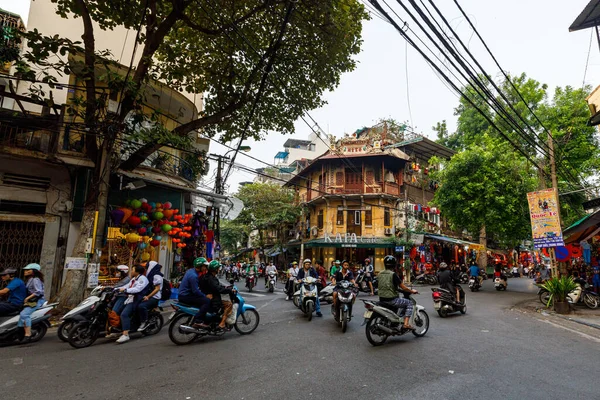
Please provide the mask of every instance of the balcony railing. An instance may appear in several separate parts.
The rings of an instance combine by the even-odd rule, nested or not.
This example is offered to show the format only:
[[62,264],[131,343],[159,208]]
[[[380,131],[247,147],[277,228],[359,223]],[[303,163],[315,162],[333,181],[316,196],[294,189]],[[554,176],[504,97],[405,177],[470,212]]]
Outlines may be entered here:
[[50,153],[52,150],[56,139],[56,135],[49,133],[48,130],[42,129],[36,129],[32,130],[4,124],[0,124],[0,145],[3,146],[19,148],[36,151],[44,153]]
[[386,182],[385,185],[377,184],[369,185],[365,184],[359,186],[353,185],[349,187],[345,186],[337,187],[313,186],[312,190],[300,195],[298,200],[302,203],[314,200],[325,195],[338,195],[373,194],[386,194],[394,196],[400,196],[401,192],[401,187],[396,183]]

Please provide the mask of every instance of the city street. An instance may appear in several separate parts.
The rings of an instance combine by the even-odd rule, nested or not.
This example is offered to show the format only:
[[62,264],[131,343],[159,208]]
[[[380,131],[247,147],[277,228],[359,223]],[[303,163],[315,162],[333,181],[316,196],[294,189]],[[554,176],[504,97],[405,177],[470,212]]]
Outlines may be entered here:
[[430,330],[424,338],[416,338],[412,335],[389,339],[383,347],[374,348],[366,340],[362,324],[363,302],[358,301],[348,332],[344,335],[332,319],[329,306],[323,306],[324,317],[308,322],[279,289],[275,295],[259,290],[251,295],[241,291],[248,303],[258,306],[261,318],[260,327],[250,336],[240,336],[234,331],[221,338],[208,338],[184,347],[175,346],[168,338],[167,325],[157,336],[146,338],[133,337],[129,343],[121,345],[102,339],[88,349],[76,350],[58,340],[54,330],[39,344],[2,348],[0,381],[3,390],[15,399],[45,399],[66,398],[89,399],[263,399],[352,398],[367,397],[379,399],[507,399],[547,399],[597,397],[592,381],[597,377],[597,363],[600,355],[599,336],[593,332],[580,333],[578,327],[562,326],[539,315],[509,309],[514,304],[533,296],[535,288],[528,279],[510,279],[508,292],[496,292],[487,279],[481,292],[468,294],[468,311],[466,315],[456,314],[442,320],[433,309],[429,286],[421,287],[417,300],[426,307],[430,317]]

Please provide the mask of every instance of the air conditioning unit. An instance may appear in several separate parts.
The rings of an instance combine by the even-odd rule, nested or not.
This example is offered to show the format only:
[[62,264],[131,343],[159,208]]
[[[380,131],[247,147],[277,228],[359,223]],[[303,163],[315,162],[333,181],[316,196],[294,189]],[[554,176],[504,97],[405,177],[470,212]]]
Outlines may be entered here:
[[387,235],[392,235],[393,231],[392,233],[392,228],[385,228],[384,230],[384,234]]

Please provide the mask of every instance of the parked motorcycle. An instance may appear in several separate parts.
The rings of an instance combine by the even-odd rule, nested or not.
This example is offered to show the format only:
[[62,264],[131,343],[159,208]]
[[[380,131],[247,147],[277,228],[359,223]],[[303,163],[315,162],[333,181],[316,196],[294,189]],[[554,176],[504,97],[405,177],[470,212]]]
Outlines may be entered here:
[[332,304],[333,302],[333,294],[335,286],[336,285],[330,284],[319,291],[319,298],[321,302],[325,302],[328,304]]
[[315,309],[317,297],[317,279],[310,276],[306,276],[303,281],[300,285],[300,289],[293,296],[298,299],[298,306],[303,313],[307,316],[309,321],[312,321],[313,313]]
[[277,278],[277,274],[274,272],[269,272],[268,277],[268,289],[270,293],[273,293],[275,289]]
[[415,277],[414,283],[417,284],[429,285],[433,285],[437,284],[437,278],[436,276],[423,273]]
[[[372,293],[368,283],[366,278],[367,278],[366,273],[363,269],[359,269],[355,278],[355,283],[357,284],[360,291],[366,293]],[[373,291],[376,295],[378,292],[378,284],[377,277],[371,274],[371,282],[373,286]]]
[[507,289],[507,281],[500,278],[501,277],[496,277],[494,280],[494,285],[496,290],[499,291],[503,290],[506,291]]
[[455,285],[459,291],[460,301],[457,301],[455,293],[451,293],[449,290],[441,288],[432,288],[432,296],[434,304],[434,308],[442,319],[443,318],[447,317],[449,313],[459,311],[463,314],[466,314],[467,309],[466,300],[466,294],[460,285]]
[[[582,279],[576,279],[577,287],[569,293],[566,300],[571,304],[578,305],[584,304],[587,308],[594,309],[600,307],[600,297],[586,281]],[[539,287],[537,295],[541,303],[548,307],[551,298],[550,294],[540,283],[535,285]]]
[[[100,335],[108,333],[122,333],[121,328],[112,326],[108,323],[111,302],[116,293],[113,288],[103,288],[97,301],[92,306],[90,310],[85,316],[85,320],[78,323],[71,328],[69,332],[68,341],[71,346],[78,349],[91,346],[97,339]],[[150,336],[156,334],[161,330],[164,323],[163,317],[157,309],[149,311],[147,328],[140,333],[144,336]],[[130,333],[136,332],[140,324],[137,313],[134,313],[132,317]],[[158,310],[163,310],[159,306]]]
[[92,308],[94,304],[98,302],[100,294],[104,288],[103,286],[98,286],[91,291],[90,296],[86,298],[75,307],[60,318],[61,323],[56,334],[60,340],[64,342],[68,342],[70,330],[78,323],[86,320],[86,315]]
[[[169,318],[170,323],[169,330],[169,337],[171,341],[177,345],[183,345],[188,344],[201,337],[208,336],[221,336],[227,332],[218,327],[223,315],[223,311],[213,312],[209,312],[206,316],[205,323],[210,327],[207,329],[197,329],[193,327],[193,320],[198,311],[195,307],[188,306],[182,303],[171,305],[174,311]],[[231,299],[234,304],[231,321],[228,317],[227,324],[228,328],[233,327],[239,334],[244,335],[250,334],[258,327],[260,319],[258,312],[254,306],[247,304],[235,287],[236,293],[231,295]]]
[[368,341],[374,346],[379,346],[384,344],[389,336],[401,336],[411,331],[417,337],[421,337],[425,335],[429,328],[429,318],[423,306],[417,304],[410,294],[406,293],[403,296],[413,302],[413,313],[409,321],[410,325],[416,328],[414,330],[410,330],[403,327],[404,314],[398,315],[396,307],[388,303],[383,302],[363,300],[366,310],[364,315],[366,326],[366,336]]
[[[0,345],[17,344],[23,341],[24,335],[24,329],[17,326],[20,316],[21,309],[0,318]],[[38,342],[44,337],[50,325],[49,320],[52,311],[58,303],[51,303],[45,302],[42,306],[31,314],[31,319],[32,323],[31,328],[31,337],[29,342]]]
[[247,287],[249,292],[252,292],[253,288],[256,284],[256,276],[253,270],[247,275],[246,280],[246,287]]
[[337,293],[337,298],[336,307],[332,307],[332,313],[336,322],[340,323],[342,328],[342,332],[346,332],[348,323],[351,321],[353,304],[357,294],[358,290],[352,283],[346,280],[336,283]]
[[472,276],[469,278],[469,282],[468,285],[471,292],[479,291],[479,290],[481,287],[481,283],[480,279],[476,279],[476,278]]

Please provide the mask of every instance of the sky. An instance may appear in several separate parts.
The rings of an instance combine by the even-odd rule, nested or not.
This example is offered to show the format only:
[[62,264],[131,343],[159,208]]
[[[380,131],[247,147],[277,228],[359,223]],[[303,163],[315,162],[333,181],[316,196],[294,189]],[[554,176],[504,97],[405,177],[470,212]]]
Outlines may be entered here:
[[[408,121],[415,131],[434,138],[432,127],[439,121],[448,120],[450,132],[454,130],[456,119],[453,113],[458,101],[457,96],[446,87],[418,53],[405,45],[405,41],[392,26],[374,16],[370,21],[364,23],[362,52],[357,56],[358,65],[355,70],[342,76],[340,84],[335,90],[324,94],[327,105],[308,114],[328,133],[339,136],[373,124],[379,119],[390,117],[400,121]],[[592,29],[569,33],[568,28],[590,0],[505,0],[501,1],[459,0],[460,4],[473,22],[505,71],[514,74],[525,72],[528,76],[548,85],[551,93],[557,85],[581,87],[584,82],[594,87],[599,85],[600,57],[599,45],[595,38],[590,42]],[[497,76],[500,72],[451,0],[437,0],[436,4],[462,39],[466,41],[470,50],[492,76]],[[270,132],[265,140],[258,142],[249,140],[243,144],[251,146],[249,155],[272,164],[276,153],[283,149],[283,144],[289,137],[307,139],[312,129],[300,120],[295,123],[296,132],[292,137]],[[30,0],[0,0],[0,8],[20,14],[26,23]],[[235,170],[226,182],[230,192],[235,192],[240,182],[251,181],[256,177],[248,172]],[[251,159],[240,153],[235,161],[252,168],[265,167],[262,163]],[[202,185],[213,186],[216,165],[212,166]],[[211,153],[225,154],[229,149],[211,141]],[[403,19],[406,15],[397,6],[396,10]],[[408,24],[412,29],[417,30],[415,24]]]

